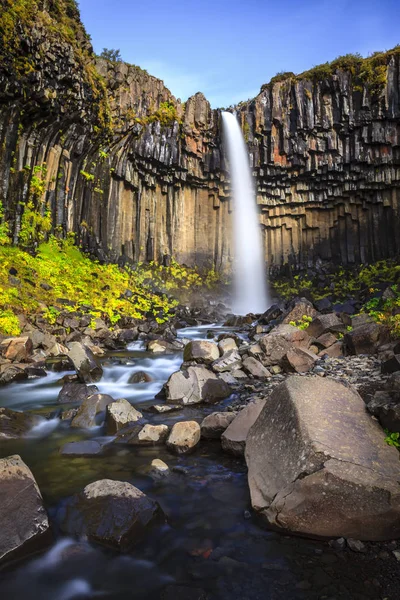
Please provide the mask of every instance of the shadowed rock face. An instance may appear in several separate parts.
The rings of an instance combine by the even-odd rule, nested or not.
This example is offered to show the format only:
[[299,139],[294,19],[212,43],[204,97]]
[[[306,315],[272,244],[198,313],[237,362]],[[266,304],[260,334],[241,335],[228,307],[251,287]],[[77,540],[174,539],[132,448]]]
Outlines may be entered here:
[[[54,227],[76,232],[85,247],[110,259],[161,260],[166,253],[187,264],[214,264],[218,269],[230,266],[232,254],[230,234],[231,202],[222,141],[220,110],[213,110],[201,92],[182,103],[174,98],[163,82],[134,66],[97,59],[96,70],[104,77],[113,132],[112,144],[101,140],[99,108],[75,51],[65,41],[55,39],[42,23],[25,34],[34,73],[16,80],[6,65],[0,65],[0,137],[3,150],[0,154],[0,194],[16,241],[22,213],[20,201],[27,201],[29,179],[34,167],[46,162],[46,199],[51,209]],[[296,266],[307,266],[319,258],[347,265],[391,256],[399,252],[400,201],[398,156],[399,136],[397,123],[400,116],[399,53],[387,57],[386,83],[378,95],[372,95],[368,87],[355,88],[350,73],[342,70],[321,81],[287,79],[264,86],[257,97],[236,107],[247,142],[256,183],[265,250],[271,270],[290,260]],[[155,113],[168,102],[175,107],[174,119],[159,120]],[[79,42],[85,50],[86,60],[96,61],[82,32]]]
[[52,541],[50,532],[48,519],[39,489],[31,472],[19,456],[15,455],[0,460],[0,528],[1,532],[0,541],[0,562],[23,557],[33,552],[40,550]]
[[247,437],[245,454],[249,472],[248,477],[253,507],[264,516],[276,527],[305,535],[354,538],[364,540],[389,540],[400,536],[400,465],[398,451],[384,442],[385,435],[379,424],[368,415],[364,402],[356,391],[330,379],[293,376],[273,392]]

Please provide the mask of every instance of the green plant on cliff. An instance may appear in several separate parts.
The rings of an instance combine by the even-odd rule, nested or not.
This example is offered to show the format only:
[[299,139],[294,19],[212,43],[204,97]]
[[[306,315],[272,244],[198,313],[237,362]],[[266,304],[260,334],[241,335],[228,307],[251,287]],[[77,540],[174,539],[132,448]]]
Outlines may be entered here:
[[296,327],[301,330],[304,330],[308,328],[313,319],[312,317],[307,315],[303,315],[299,321],[290,321],[289,324]]
[[154,112],[144,119],[148,123],[159,121],[161,125],[165,126],[172,125],[174,122],[179,120],[176,107],[172,102],[167,101],[161,103],[159,109]]
[[6,245],[10,242],[9,233],[9,227],[8,223],[4,220],[4,210],[2,202],[0,200],[0,246]]
[[100,55],[100,57],[107,60],[111,62],[121,62],[122,60],[121,54],[119,49],[113,49],[103,48],[103,50]]
[[395,447],[399,450],[400,450],[400,433],[396,432],[391,432],[387,429],[384,430],[384,431],[386,435],[385,442],[389,445]]

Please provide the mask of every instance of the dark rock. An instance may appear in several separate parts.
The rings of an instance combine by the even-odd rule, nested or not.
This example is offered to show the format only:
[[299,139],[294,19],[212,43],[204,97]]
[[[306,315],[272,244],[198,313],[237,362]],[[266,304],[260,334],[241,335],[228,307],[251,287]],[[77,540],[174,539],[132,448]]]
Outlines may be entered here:
[[395,373],[396,372],[400,371],[400,354],[396,354],[391,358],[382,363],[382,373],[387,374]]
[[95,383],[101,379],[103,372],[102,368],[95,357],[92,351],[86,346],[77,342],[71,342],[68,357],[72,362],[80,380],[84,383]]
[[323,313],[327,313],[331,311],[332,311],[332,302],[327,298],[323,298],[314,302],[314,305],[318,312]]
[[83,383],[75,382],[66,382],[63,386],[58,395],[57,400],[60,403],[82,403],[85,399],[98,392],[98,388],[94,385],[87,385]]
[[41,418],[33,414],[15,411],[8,408],[0,408],[0,440],[17,439],[25,435],[36,425],[40,422]]
[[163,518],[159,505],[131,484],[107,479],[103,479],[87,485],[81,493],[75,495],[67,501],[61,525],[62,530],[71,535],[80,536],[86,536],[90,542],[94,542],[117,549],[124,552],[143,539],[149,526],[158,520]]
[[274,304],[258,319],[258,323],[267,325],[272,321],[273,321],[279,318],[283,313],[282,309],[278,306],[278,305]]
[[0,562],[23,557],[43,549],[52,542],[48,519],[43,503],[40,491],[32,473],[18,455],[0,459]]
[[16,381],[20,381],[24,380],[28,378],[27,372],[23,369],[19,367],[12,365],[5,365],[1,368],[0,377],[0,385],[5,385]]
[[66,444],[61,448],[60,453],[64,456],[94,456],[102,454],[103,448],[101,444],[94,440],[85,440],[83,441],[71,442]]
[[215,412],[205,417],[201,423],[201,437],[207,439],[220,439],[222,434],[236,417],[236,412]]
[[366,405],[370,413],[377,417],[383,428],[387,429],[391,432],[400,432],[400,399],[396,399],[392,398],[391,394],[385,391],[376,391],[372,400]]
[[375,354],[378,350],[379,346],[387,341],[389,337],[389,333],[387,328],[377,323],[371,322],[373,323],[366,323],[345,334],[343,341],[348,353],[353,355],[364,354]]
[[106,407],[110,404],[114,402],[114,399],[108,395],[97,393],[84,399],[71,423],[71,427],[78,428],[91,428],[102,424],[105,418]]
[[128,382],[128,383],[132,384],[147,383],[152,381],[152,377],[147,373],[143,371],[137,371],[129,377]]
[[318,338],[318,337],[327,332],[332,331],[332,328],[337,327],[344,331],[345,329],[342,322],[335,313],[329,313],[317,317],[312,321],[307,329],[307,333],[312,337]]

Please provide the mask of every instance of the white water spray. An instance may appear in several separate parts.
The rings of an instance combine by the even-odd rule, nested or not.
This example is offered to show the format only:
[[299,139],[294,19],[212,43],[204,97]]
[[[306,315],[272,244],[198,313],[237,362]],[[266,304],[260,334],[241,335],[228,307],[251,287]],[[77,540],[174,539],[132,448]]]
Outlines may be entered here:
[[256,200],[252,180],[247,149],[238,121],[232,113],[222,111],[222,116],[230,166],[232,186],[235,257],[235,295],[233,309],[236,314],[244,315],[250,312],[257,313],[263,313],[270,305],[267,289],[266,272],[260,225],[258,218]]

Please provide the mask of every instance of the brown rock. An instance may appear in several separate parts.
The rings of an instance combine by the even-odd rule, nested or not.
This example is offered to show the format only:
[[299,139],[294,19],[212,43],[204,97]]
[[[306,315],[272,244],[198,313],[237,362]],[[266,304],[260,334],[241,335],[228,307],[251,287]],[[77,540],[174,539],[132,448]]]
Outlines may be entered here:
[[326,332],[317,338],[316,342],[319,346],[323,348],[327,348],[331,346],[335,343],[337,342],[337,338],[334,334],[330,332]]
[[307,329],[308,334],[313,337],[318,338],[323,334],[332,330],[332,328],[339,328],[344,330],[345,328],[342,322],[335,313],[330,313],[328,314],[320,315],[313,320]]
[[25,556],[42,549],[51,542],[48,518],[43,505],[42,496],[32,473],[18,455],[0,459],[0,562]]
[[387,328],[377,323],[373,322],[371,323],[367,323],[356,328],[353,331],[346,333],[343,340],[348,352],[353,355],[364,354],[374,354],[377,352],[380,345],[388,341],[389,335]]
[[291,321],[297,322],[301,321],[303,316],[309,316],[314,318],[319,314],[310,301],[305,298],[302,298],[296,302],[293,307],[290,311],[284,318],[282,322],[284,324],[290,324]]
[[341,341],[337,341],[331,346],[319,352],[318,356],[322,357],[323,356],[325,355],[331,358],[337,358],[343,356],[343,344]]
[[289,364],[292,369],[298,373],[304,373],[310,371],[314,367],[315,363],[318,358],[313,352],[304,348],[291,348],[287,353],[286,357]]
[[248,404],[244,409],[242,409],[222,435],[221,438],[222,448],[228,452],[240,456],[244,454],[247,436],[250,429],[257,419],[264,407],[266,401],[263,399],[258,399]]
[[248,372],[251,375],[256,378],[266,378],[271,376],[271,375],[267,368],[262,365],[260,361],[255,358],[251,356],[243,359],[243,366],[244,370]]
[[400,536],[400,463],[397,450],[388,446],[384,441],[385,435],[378,423],[367,414],[363,400],[356,391],[328,378],[293,376],[273,391],[259,417],[249,433],[246,445],[246,459],[249,471],[248,477],[253,507],[277,527],[301,534],[331,537],[351,537],[362,540],[389,540]]
[[101,379],[103,372],[102,368],[98,362],[90,348],[78,342],[71,342],[68,357],[73,364],[79,378],[82,383],[95,383]]
[[41,418],[32,414],[15,411],[4,407],[0,409],[0,440],[17,439],[25,435],[36,425],[41,421]]
[[223,433],[235,418],[237,413],[233,412],[216,412],[212,413],[204,418],[201,424],[201,437],[208,439],[219,439]]
[[22,337],[12,338],[8,338],[2,341],[0,346],[2,350],[2,354],[6,359],[17,362],[23,362],[28,360],[31,355],[33,350],[33,346],[32,341],[27,335]]
[[146,424],[138,433],[127,440],[127,443],[132,445],[145,446],[162,445],[166,440],[168,436],[169,431],[169,427],[166,425],[156,425]]
[[104,420],[105,411],[108,404],[113,403],[114,399],[109,395],[97,393],[90,396],[83,401],[71,423],[71,427],[78,428],[91,428],[101,424]]
[[183,357],[185,362],[189,362],[194,361],[198,363],[205,364],[210,364],[214,361],[220,357],[219,349],[216,343],[208,341],[202,340],[196,340],[190,342],[185,346],[184,353]]
[[265,366],[274,365],[278,365],[282,366],[285,357],[288,351],[293,347],[308,347],[311,341],[307,332],[290,325],[280,325],[272,330],[270,333],[260,338],[259,344],[263,352],[262,361]]
[[174,424],[166,443],[167,447],[173,452],[177,454],[186,454],[192,452],[198,444],[201,436],[201,432],[199,424],[194,421],[185,421]]

